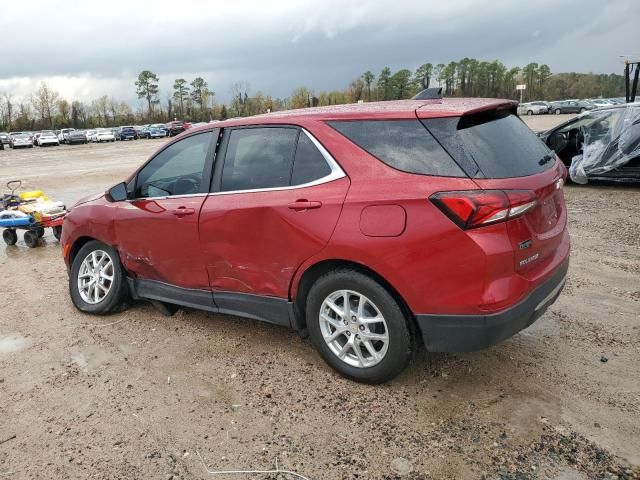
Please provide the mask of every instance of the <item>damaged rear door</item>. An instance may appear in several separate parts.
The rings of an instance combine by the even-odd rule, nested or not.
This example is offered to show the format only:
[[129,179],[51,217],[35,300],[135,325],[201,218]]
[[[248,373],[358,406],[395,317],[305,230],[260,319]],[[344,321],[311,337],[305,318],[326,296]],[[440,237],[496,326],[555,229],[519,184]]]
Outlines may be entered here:
[[255,306],[255,317],[276,323],[288,324],[288,319],[281,309],[288,298],[291,279],[297,269],[305,260],[318,252],[326,245],[336,225],[349,185],[349,180],[328,153],[310,133],[296,126],[274,125],[263,125],[258,127],[241,127],[225,129],[218,156],[222,161],[216,161],[212,192],[207,198],[202,210],[200,225],[200,238],[215,302],[221,311],[231,312],[241,309],[245,314],[253,312],[251,305]]

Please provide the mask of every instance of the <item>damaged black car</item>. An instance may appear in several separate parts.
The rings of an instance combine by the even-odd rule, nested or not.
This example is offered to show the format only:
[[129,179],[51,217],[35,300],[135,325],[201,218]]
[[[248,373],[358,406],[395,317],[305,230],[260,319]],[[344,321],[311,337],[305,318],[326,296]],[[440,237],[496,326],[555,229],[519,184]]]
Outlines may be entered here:
[[585,184],[591,181],[599,181],[633,183],[640,183],[640,103],[631,103],[601,108],[584,113],[547,131],[538,133],[540,137],[560,158],[568,168],[571,180],[577,183]]

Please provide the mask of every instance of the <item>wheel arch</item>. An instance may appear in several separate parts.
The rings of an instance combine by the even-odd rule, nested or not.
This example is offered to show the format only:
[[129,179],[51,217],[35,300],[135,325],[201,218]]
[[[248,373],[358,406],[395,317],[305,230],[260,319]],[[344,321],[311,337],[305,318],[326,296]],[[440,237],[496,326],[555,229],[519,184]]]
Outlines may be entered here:
[[306,299],[309,292],[316,280],[326,273],[341,268],[350,268],[372,278],[382,285],[398,304],[405,315],[410,321],[410,328],[416,328],[415,318],[407,303],[397,289],[381,275],[374,270],[360,263],[351,260],[339,259],[324,259],[307,267],[300,277],[295,290],[295,294],[292,299],[296,318],[296,329],[302,331],[306,330]]
[[89,236],[81,236],[76,239],[72,245],[69,254],[69,265],[72,265],[75,258],[77,254],[84,245],[91,241],[97,240],[96,238]]

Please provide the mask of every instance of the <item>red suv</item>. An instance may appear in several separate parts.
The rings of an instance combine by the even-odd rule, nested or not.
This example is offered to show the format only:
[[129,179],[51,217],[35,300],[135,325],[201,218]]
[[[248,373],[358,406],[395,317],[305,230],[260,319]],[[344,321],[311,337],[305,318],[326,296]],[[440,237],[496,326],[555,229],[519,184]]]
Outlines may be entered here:
[[178,305],[248,317],[290,327],[308,335],[324,359],[347,378],[373,383],[388,381],[404,369],[421,338],[429,352],[463,352],[488,347],[531,325],[561,293],[567,271],[570,245],[563,188],[566,170],[561,161],[515,116],[516,104],[508,100],[454,99],[412,100],[306,109],[231,120],[191,129],[166,144],[130,177],[107,192],[80,201],[66,217],[62,235],[63,255],[70,272],[70,295],[77,309],[103,315],[123,307],[129,299],[146,299],[172,313]]

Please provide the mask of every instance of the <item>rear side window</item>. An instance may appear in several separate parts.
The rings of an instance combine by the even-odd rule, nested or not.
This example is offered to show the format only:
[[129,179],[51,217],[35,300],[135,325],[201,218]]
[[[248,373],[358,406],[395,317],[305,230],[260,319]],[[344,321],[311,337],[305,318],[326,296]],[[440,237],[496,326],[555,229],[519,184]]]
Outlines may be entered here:
[[289,186],[294,152],[298,131],[294,128],[270,127],[266,128],[231,129],[222,172],[221,191],[246,190]]
[[331,126],[354,143],[389,166],[402,171],[415,174],[457,177],[464,177],[465,173],[439,144],[424,126],[417,120],[365,121],[336,121],[328,122]]
[[330,165],[309,135],[304,131],[295,127],[255,127],[234,129],[230,130],[222,172],[221,191],[235,191],[285,187],[303,185],[329,176],[332,172]]
[[292,175],[291,185],[300,185],[314,181],[324,177],[331,173],[331,169],[323,156],[307,134],[300,132],[296,150]]
[[471,177],[502,178],[526,176],[543,172],[553,166],[553,156],[548,148],[520,119],[509,111],[498,111],[494,110],[460,117],[424,119],[423,123],[454,159],[467,170],[466,166],[476,164],[478,171],[473,174],[469,173]]

